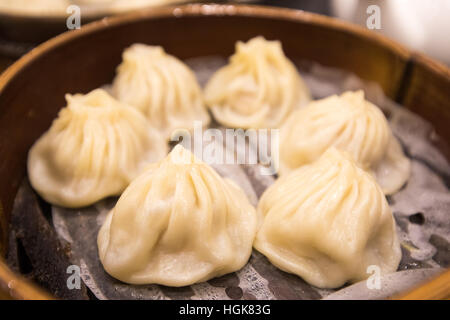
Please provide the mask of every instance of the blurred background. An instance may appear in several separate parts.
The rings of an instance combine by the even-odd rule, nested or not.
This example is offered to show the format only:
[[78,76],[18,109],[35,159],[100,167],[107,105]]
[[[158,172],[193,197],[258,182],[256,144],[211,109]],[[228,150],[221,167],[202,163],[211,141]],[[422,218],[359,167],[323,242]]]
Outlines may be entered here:
[[[299,9],[334,17],[355,23],[367,28],[367,21],[372,16],[371,24],[375,21],[373,15],[378,13],[379,25],[371,31],[383,34],[401,43],[407,47],[427,54],[445,64],[450,65],[450,0],[435,0],[431,1],[419,0],[260,0],[241,0],[239,1],[214,1],[221,3],[246,3]],[[25,53],[43,41],[56,34],[67,30],[66,21],[70,14],[66,12],[69,6],[74,4],[81,8],[81,25],[106,16],[121,14],[146,6],[159,6],[190,1],[172,0],[0,0],[0,72]]]

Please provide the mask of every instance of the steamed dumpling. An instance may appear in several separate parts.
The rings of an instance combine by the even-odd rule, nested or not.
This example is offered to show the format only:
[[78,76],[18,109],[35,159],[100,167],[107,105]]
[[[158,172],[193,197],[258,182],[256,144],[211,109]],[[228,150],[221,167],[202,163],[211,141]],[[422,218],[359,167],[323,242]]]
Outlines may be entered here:
[[44,199],[53,204],[69,207],[79,207],[89,205],[105,197],[120,194],[134,177],[150,162],[158,161],[167,154],[167,145],[157,131],[151,128],[144,116],[133,108],[120,103],[102,89],[98,89],[86,94],[66,95],[67,106],[59,112],[58,118],[54,120],[49,130],[40,137],[30,150],[28,160],[28,173],[32,186]]
[[385,117],[379,108],[366,100],[362,91],[346,92],[339,96],[334,95],[327,98],[312,102],[308,106],[293,113],[282,127],[280,134],[280,173],[283,174],[317,159],[331,146],[349,152],[361,167],[375,175],[378,182],[386,194],[392,194],[402,187],[409,177],[410,173],[410,161],[404,154],[399,143],[392,133]]
[[316,162],[302,167],[279,179],[265,191],[259,203],[257,210],[261,225],[254,244],[255,248],[266,256],[274,265],[287,272],[296,274],[312,285],[323,288],[336,288],[346,283],[362,280],[368,277],[367,268],[371,265],[378,266],[382,274],[396,271],[401,258],[401,252],[396,233],[395,223],[384,194],[372,176],[357,166],[349,154],[331,148]]
[[164,52],[163,48],[158,46],[150,46],[142,44],[135,44],[125,50],[123,54],[123,62],[119,65],[112,89],[113,93],[119,100],[135,107],[143,113],[154,127],[159,129],[168,141],[176,129],[185,129],[192,131],[196,120],[201,121],[204,128],[209,125],[210,117],[204,104],[201,89],[192,71],[182,62],[176,58]]
[[310,101],[310,93],[292,62],[285,56],[279,41],[268,41],[261,37],[256,37],[246,43],[237,42],[236,51],[230,59],[230,63],[216,72],[208,83],[204,91],[206,104],[210,107],[215,118],[218,122],[226,126],[240,128],[277,128],[292,111]]
[[170,286],[182,286],[189,285],[238,270],[244,266],[249,259],[256,230],[256,213],[243,191],[231,181],[223,179],[208,165],[194,158],[192,154],[178,144],[166,158],[157,164],[153,164],[130,184],[108,216],[98,235],[99,257],[106,271],[112,276],[124,282],[136,284],[160,284]]

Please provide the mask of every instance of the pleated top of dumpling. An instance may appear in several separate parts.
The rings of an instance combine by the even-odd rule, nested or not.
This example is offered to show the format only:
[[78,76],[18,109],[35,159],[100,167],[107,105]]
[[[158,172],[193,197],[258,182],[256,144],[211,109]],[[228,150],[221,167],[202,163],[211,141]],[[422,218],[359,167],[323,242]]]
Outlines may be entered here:
[[256,37],[246,43],[237,42],[235,52],[231,58],[229,64],[217,71],[208,82],[204,91],[206,103],[211,109],[216,120],[226,126],[240,128],[275,128],[281,125],[288,115],[300,106],[310,101],[310,93],[293,63],[285,56],[279,41],[268,41],[261,37]]
[[284,174],[298,167],[312,162],[320,157],[328,148],[332,146],[350,153],[360,166],[374,174],[385,193],[390,195],[402,187],[409,177],[410,171],[410,161],[404,154],[399,143],[392,133],[385,117],[380,109],[365,99],[363,91],[349,92],[344,93],[340,96],[334,95],[327,98],[312,102],[307,106],[293,113],[282,127],[280,135],[280,173]]
[[159,129],[165,138],[169,139],[176,129],[184,129],[192,131],[196,120],[201,121],[204,127],[209,125],[210,117],[204,104],[201,89],[194,74],[189,67],[175,57],[166,53],[162,47],[139,44],[135,44],[125,50],[123,54],[123,60],[117,70],[117,74],[114,80],[112,90],[114,95],[120,100],[135,107],[143,113],[154,127]]
[[159,163],[150,165],[146,171],[134,180],[124,192],[115,206],[109,214],[98,235],[99,257],[106,271],[112,276],[124,282],[136,284],[148,284],[153,283],[171,286],[185,286],[238,270],[246,264],[251,253],[253,240],[256,232],[256,213],[243,191],[231,181],[223,179],[208,165],[198,160],[187,150],[178,144],[169,155]]
[[348,281],[353,282],[368,278],[367,268],[372,265],[376,266],[382,274],[396,271],[402,255],[396,233],[395,222],[389,206],[381,189],[372,176],[356,165],[350,154],[332,148],[327,151],[315,162],[295,170],[279,179],[265,191],[260,200],[257,210],[261,226],[258,232],[254,245],[256,249],[268,257],[271,262],[282,270],[296,274],[312,285],[324,288],[335,288],[343,285]]
[[39,138],[30,150],[28,160],[28,174],[32,185],[41,196],[50,203],[68,207],[79,207],[89,205],[105,197],[120,194],[134,177],[150,162],[158,161],[167,154],[167,145],[157,130],[152,129],[145,117],[133,108],[129,106],[121,104],[102,89],[97,89],[87,94],[66,95],[67,106],[61,110],[48,131]]

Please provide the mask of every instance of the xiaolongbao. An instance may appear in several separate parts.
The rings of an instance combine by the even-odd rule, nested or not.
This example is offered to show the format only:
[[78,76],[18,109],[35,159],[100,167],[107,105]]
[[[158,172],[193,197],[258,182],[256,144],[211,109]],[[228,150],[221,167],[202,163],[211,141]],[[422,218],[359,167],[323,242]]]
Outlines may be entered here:
[[163,48],[158,46],[150,46],[142,44],[135,44],[125,50],[123,54],[123,61],[117,69],[117,75],[113,81],[112,92],[119,100],[135,107],[144,113],[154,127],[159,129],[165,138],[169,140],[176,129],[185,129],[192,131],[195,120],[201,121],[204,127],[208,126],[210,118],[203,101],[201,89],[192,71],[182,62],[176,58],[164,52]]
[[199,161],[187,150],[178,144],[166,158],[157,164],[153,164],[129,185],[107,217],[98,235],[99,257],[106,271],[112,276],[124,282],[136,284],[159,284],[171,286],[185,286],[238,270],[244,266],[249,259],[256,230],[256,213],[243,191],[231,181],[223,179],[207,164]]
[[206,103],[211,109],[216,120],[226,126],[242,128],[274,128],[279,126],[291,112],[310,100],[310,93],[292,62],[285,56],[279,41],[268,41],[261,37],[256,37],[245,43],[237,42],[236,51],[230,59],[230,63],[216,72],[207,84],[204,93]]
[[396,233],[395,223],[384,194],[372,176],[357,166],[349,154],[330,147],[319,160],[295,170],[289,174],[280,178],[264,192],[257,209],[261,227],[258,231],[254,245],[256,249],[262,253],[276,266],[285,271],[296,274],[312,285],[324,288],[337,288],[348,281],[352,282],[368,278],[367,267],[373,265],[378,267],[381,273],[395,272],[401,259],[401,252]]
[[54,120],[49,130],[40,137],[30,150],[28,160],[28,172],[31,184],[44,199],[53,204],[69,207],[79,207],[89,205],[105,197],[120,194],[134,177],[150,162],[158,161],[167,154],[167,145],[157,131],[151,128],[144,116],[133,108],[122,104],[113,98],[102,89],[97,89],[85,95],[66,95],[67,106],[59,112],[58,118]]
[[410,161],[404,154],[399,143],[393,135],[386,119],[380,109],[365,99],[362,91],[347,92],[339,96],[334,95],[324,99],[312,102],[308,106],[293,113],[281,128],[280,137],[280,173],[283,174],[317,159],[331,146],[349,152],[353,157],[364,169],[373,173],[386,194],[393,193],[402,187],[409,177],[410,171]]

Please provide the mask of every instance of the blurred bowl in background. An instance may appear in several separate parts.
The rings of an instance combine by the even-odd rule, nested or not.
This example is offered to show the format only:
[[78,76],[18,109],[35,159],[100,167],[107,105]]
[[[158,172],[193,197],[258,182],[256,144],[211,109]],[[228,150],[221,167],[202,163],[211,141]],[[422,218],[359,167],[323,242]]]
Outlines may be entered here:
[[449,37],[450,27],[450,1],[446,0],[435,0],[431,1],[415,0],[393,0],[389,1],[385,0],[332,0],[331,6],[333,15],[339,18],[356,23],[366,28],[366,21],[369,16],[366,9],[371,5],[379,5],[381,14],[381,28],[379,32],[398,41],[412,49],[423,52],[449,65],[450,65],[450,41]]

